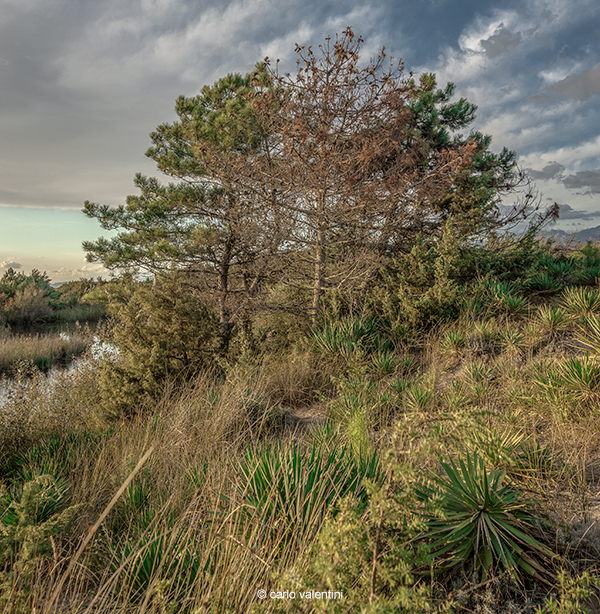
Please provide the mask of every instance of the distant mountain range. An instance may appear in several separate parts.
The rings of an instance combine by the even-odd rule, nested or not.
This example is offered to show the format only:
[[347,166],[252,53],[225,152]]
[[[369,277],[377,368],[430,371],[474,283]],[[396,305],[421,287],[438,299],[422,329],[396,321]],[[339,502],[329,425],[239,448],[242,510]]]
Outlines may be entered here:
[[542,234],[546,236],[551,237],[561,242],[576,242],[585,243],[589,240],[600,241],[600,226],[589,228],[587,228],[575,233],[576,232],[568,232],[563,230],[555,229],[545,230]]

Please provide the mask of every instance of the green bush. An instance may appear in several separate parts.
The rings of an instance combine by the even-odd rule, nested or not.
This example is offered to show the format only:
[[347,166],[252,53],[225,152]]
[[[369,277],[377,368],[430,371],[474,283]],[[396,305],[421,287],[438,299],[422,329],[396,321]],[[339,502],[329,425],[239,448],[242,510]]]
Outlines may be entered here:
[[39,475],[19,486],[14,484],[12,489],[20,491],[11,493],[4,484],[0,484],[0,566],[5,572],[0,584],[0,605],[6,605],[13,600],[24,599],[30,591],[27,583],[33,576],[39,564],[53,554],[53,537],[62,534],[71,522],[79,506],[68,506],[70,495],[70,484],[65,478],[56,479],[50,475]]
[[439,245],[435,245],[422,238],[418,239],[409,253],[397,256],[381,273],[382,281],[374,292],[376,309],[390,322],[401,323],[405,322],[414,326],[427,326],[439,321],[446,321],[457,317],[460,312],[463,298],[455,279],[459,264],[460,252],[452,242],[451,230],[447,229]]
[[113,305],[114,319],[110,341],[119,348],[119,359],[104,362],[99,369],[101,393],[104,404],[108,412],[116,415],[132,413],[141,405],[140,401],[156,398],[164,389],[165,381],[193,375],[203,368],[213,364],[212,358],[218,349],[219,326],[216,316],[210,307],[197,299],[186,286],[184,277],[176,273],[156,279],[154,284],[142,283],[125,303]]

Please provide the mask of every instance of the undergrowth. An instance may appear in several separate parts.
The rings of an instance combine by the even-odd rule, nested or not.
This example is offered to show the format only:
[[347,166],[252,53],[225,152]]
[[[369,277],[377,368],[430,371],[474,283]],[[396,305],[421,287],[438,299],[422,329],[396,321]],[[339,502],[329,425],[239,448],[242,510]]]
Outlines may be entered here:
[[[1,483],[0,488],[0,608],[3,613],[168,612],[480,612],[564,613],[584,611],[597,590],[600,535],[595,498],[600,480],[600,420],[600,327],[597,314],[597,289],[589,281],[594,263],[590,250],[568,257],[544,258],[537,270],[502,277],[489,271],[465,289],[453,286],[451,274],[440,270],[428,280],[450,290],[445,294],[415,286],[386,299],[383,285],[368,312],[331,319],[283,351],[250,346],[237,359],[221,355],[209,366],[180,378],[168,370],[158,394],[142,396],[121,415],[103,401],[111,391],[99,373],[120,364],[118,354],[90,357],[75,370],[47,380],[38,372],[16,373],[0,406]],[[295,415],[312,415],[308,425]]]

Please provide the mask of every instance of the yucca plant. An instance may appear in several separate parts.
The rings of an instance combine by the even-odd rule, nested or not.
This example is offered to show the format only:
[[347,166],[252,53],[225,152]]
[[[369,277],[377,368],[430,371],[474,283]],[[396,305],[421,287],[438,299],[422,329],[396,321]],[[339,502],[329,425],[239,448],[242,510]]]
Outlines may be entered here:
[[530,503],[523,500],[517,491],[505,484],[505,473],[500,470],[487,471],[483,461],[477,454],[467,454],[467,459],[441,463],[445,477],[437,476],[431,485],[421,485],[416,493],[423,502],[439,500],[441,516],[425,513],[428,527],[422,537],[427,540],[440,570],[448,570],[456,567],[471,568],[477,571],[483,581],[498,571],[504,570],[517,579],[525,575],[543,578],[549,576],[545,564],[554,554],[534,536],[536,529],[536,515]]
[[504,349],[510,352],[521,353],[525,350],[526,345],[523,333],[517,330],[505,330],[500,335],[501,344]]
[[541,392],[544,396],[556,406],[565,407],[567,401],[566,396],[566,391],[560,380],[557,370],[554,365],[543,362],[536,365],[534,374],[532,380],[535,385]]
[[495,303],[495,307],[498,312],[503,314],[515,316],[520,315],[526,312],[529,305],[527,301],[524,297],[514,294],[504,294],[496,297]]
[[331,355],[337,354],[348,355],[354,350],[355,344],[352,340],[342,335],[336,327],[329,326],[321,330],[314,331],[311,340],[314,348],[326,354]]
[[562,298],[562,306],[565,312],[570,315],[576,317],[589,316],[600,312],[600,291],[589,288],[579,288],[569,287],[564,290]]
[[494,345],[498,338],[498,327],[495,318],[491,318],[477,322],[473,325],[470,337],[471,342],[475,344],[482,343],[485,345]]
[[586,403],[600,401],[600,364],[595,360],[589,357],[584,357],[580,358],[568,358],[559,365],[558,372],[558,383],[566,389],[579,400]]
[[597,265],[585,267],[578,275],[578,282],[582,284],[593,285],[597,284],[598,280],[600,277],[600,266]]
[[554,277],[547,273],[537,273],[528,280],[527,285],[529,289],[540,293],[551,294],[558,292],[563,287]]
[[477,429],[477,431],[470,433],[467,439],[467,447],[480,455],[485,461],[490,468],[506,470],[514,464],[514,459],[516,451],[522,446],[525,440],[525,434],[522,432],[511,432],[509,431],[500,433],[496,430],[482,429]]
[[509,282],[505,282],[490,280],[486,280],[480,283],[479,291],[487,301],[492,312],[510,315],[519,315],[527,309],[528,305],[527,301],[521,294],[515,284]]
[[341,498],[351,495],[360,499],[366,496],[363,481],[367,479],[379,483],[382,478],[377,451],[366,456],[358,456],[346,447],[333,446],[325,453],[322,446],[313,445],[310,451],[304,452],[294,443],[288,449],[281,445],[265,447],[257,451],[249,449],[240,465],[240,473],[243,485],[239,492],[240,499],[257,511],[266,522],[276,531],[285,533],[290,539],[298,539],[319,528],[327,512]]
[[372,360],[373,366],[377,375],[382,376],[382,377],[394,372],[396,367],[396,358],[393,352],[386,350],[380,350],[374,354]]
[[27,502],[31,523],[37,524],[46,522],[66,508],[70,500],[71,488],[68,478],[62,477],[56,478],[51,475],[30,475],[21,489],[22,494],[13,498],[7,490],[3,499],[0,503],[0,523],[7,526],[14,526],[23,521],[17,510]]
[[467,337],[465,333],[458,331],[448,331],[441,340],[440,347],[443,353],[453,356],[459,355],[464,349],[467,343]]
[[594,356],[600,356],[600,317],[593,315],[585,318],[582,323],[579,334],[576,336],[579,342],[583,344],[586,349]]
[[564,462],[553,452],[549,446],[543,445],[537,441],[526,440],[514,453],[515,466],[512,470],[512,474],[516,476],[530,475],[547,476],[560,471],[564,471],[566,467]]
[[487,395],[491,381],[494,377],[494,370],[487,364],[480,360],[476,360],[466,366],[464,372],[466,381],[470,394],[474,397],[477,402],[483,402]]
[[493,378],[494,372],[491,366],[480,360],[475,360],[466,366],[465,371],[466,376],[471,383],[476,384],[486,384]]
[[433,391],[429,388],[424,386],[415,386],[408,389],[404,398],[404,403],[407,410],[417,412],[425,411],[433,405],[434,395]]
[[571,320],[565,311],[559,307],[543,306],[538,308],[536,315],[536,320],[545,331],[553,335],[558,333],[567,329]]
[[413,385],[412,381],[399,377],[390,384],[390,387],[393,392],[399,395],[401,395]]
[[545,269],[554,277],[557,278],[568,279],[574,275],[575,265],[575,261],[571,258],[566,258],[568,259],[550,260],[546,263]]
[[170,605],[181,604],[182,597],[192,591],[202,572],[202,561],[192,534],[182,529],[159,527],[145,530],[143,534],[136,539],[127,538],[119,542],[118,547],[113,551],[110,567],[116,579],[120,594],[126,597],[128,602],[135,602],[141,599],[153,585],[160,581],[168,593]]
[[380,335],[377,323],[373,320],[369,319],[356,318],[334,322],[320,330],[313,331],[312,340],[313,347],[326,354],[339,354],[347,356],[358,348],[385,350],[393,349],[391,341]]
[[547,474],[555,469],[562,468],[562,463],[548,447],[542,445],[538,442],[532,442],[525,432],[508,430],[503,432],[483,428],[469,434],[466,443],[468,450],[477,452],[483,459],[487,466],[491,468],[504,470],[510,478],[519,478],[542,473]]

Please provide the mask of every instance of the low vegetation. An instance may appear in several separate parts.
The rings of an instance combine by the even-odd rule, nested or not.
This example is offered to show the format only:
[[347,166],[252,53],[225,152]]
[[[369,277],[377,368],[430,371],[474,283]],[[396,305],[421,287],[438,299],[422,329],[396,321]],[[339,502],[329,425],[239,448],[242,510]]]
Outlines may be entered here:
[[92,342],[93,335],[89,329],[80,327],[68,332],[24,335],[20,334],[4,333],[0,334],[0,374],[14,375],[19,369],[32,365],[41,371],[46,372],[52,367],[64,366],[70,363],[73,357],[82,355]]
[[30,275],[9,268],[0,279],[0,326],[5,329],[28,332],[32,328],[38,331],[52,326],[89,322],[97,322],[106,312],[101,305],[88,303],[82,297],[104,283],[100,280],[86,279],[63,284],[57,288],[52,287],[50,277],[34,269]]
[[51,280],[45,275],[34,269],[29,276],[9,268],[0,280],[0,375],[11,375],[33,366],[46,373],[53,367],[65,367],[73,358],[82,355],[92,342],[92,330],[106,314],[105,306],[95,301],[89,302],[83,297],[105,285],[101,280],[81,280],[64,284],[57,288],[52,287]]

